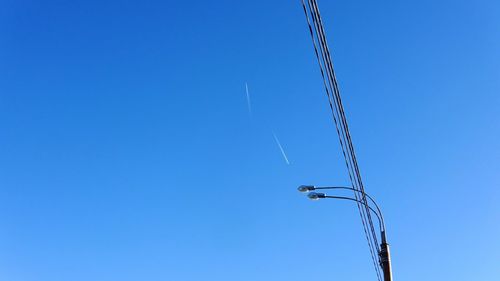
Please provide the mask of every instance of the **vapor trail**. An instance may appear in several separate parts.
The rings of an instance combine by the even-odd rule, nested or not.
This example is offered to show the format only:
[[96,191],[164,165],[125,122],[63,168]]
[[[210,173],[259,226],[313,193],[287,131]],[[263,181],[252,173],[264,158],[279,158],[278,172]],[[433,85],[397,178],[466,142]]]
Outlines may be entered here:
[[246,94],[248,109],[250,116],[252,113],[251,102],[250,97],[248,85],[248,83],[245,83]]
[[288,165],[290,165],[290,163],[284,150],[279,140],[274,132],[273,131],[273,136],[281,152],[283,157],[287,164]]

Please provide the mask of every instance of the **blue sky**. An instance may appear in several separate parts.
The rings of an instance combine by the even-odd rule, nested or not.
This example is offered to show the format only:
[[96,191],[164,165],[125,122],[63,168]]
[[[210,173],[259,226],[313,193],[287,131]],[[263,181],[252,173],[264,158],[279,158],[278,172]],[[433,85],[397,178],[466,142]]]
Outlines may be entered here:
[[[345,202],[311,202],[295,191],[299,184],[346,185],[348,180],[319,74],[300,1],[26,1],[1,0],[0,5],[0,279],[12,281],[209,280],[376,280],[355,205]],[[385,215],[396,280],[496,280],[500,274],[499,175],[500,109],[500,2],[493,0],[463,1],[373,1],[319,1],[366,190],[379,201]],[[288,166],[273,138],[274,131],[290,160]],[[247,82],[252,103],[252,116],[248,114],[245,87]]]

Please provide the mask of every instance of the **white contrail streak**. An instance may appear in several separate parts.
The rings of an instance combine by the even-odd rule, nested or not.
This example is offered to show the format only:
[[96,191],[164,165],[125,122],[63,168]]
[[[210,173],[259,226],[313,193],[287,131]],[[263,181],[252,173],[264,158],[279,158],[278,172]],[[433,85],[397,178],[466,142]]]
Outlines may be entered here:
[[251,115],[252,113],[251,103],[250,96],[249,92],[248,83],[245,83],[246,95],[248,107],[249,114]]
[[288,165],[290,165],[290,163],[284,150],[279,140],[274,132],[273,131],[273,136],[281,152],[283,157],[287,164]]

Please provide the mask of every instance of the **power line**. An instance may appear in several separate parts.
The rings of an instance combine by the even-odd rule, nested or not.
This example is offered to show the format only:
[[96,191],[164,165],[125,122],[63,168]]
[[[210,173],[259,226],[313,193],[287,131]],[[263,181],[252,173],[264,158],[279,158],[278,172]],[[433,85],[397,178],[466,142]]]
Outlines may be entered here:
[[[336,77],[334,72],[329,49],[327,44],[323,26],[319,10],[317,6],[316,1],[308,1],[313,4],[314,10],[316,14],[318,22],[318,26],[320,33],[320,38],[324,47],[326,55],[329,68],[330,78],[334,86],[336,100],[337,100],[338,109],[342,118],[342,122],[345,136],[347,139],[348,149],[350,153],[352,164],[355,170],[356,176],[360,191],[362,191],[362,198],[364,203],[367,203],[366,199],[366,195],[359,170],[354,150],[349,131],[348,125],[346,120],[339,89]],[[377,237],[376,237],[373,224],[371,218],[370,212],[367,210],[366,214],[368,215],[371,229],[374,240],[376,245],[378,245]]]
[[[330,107],[337,132],[348,171],[349,177],[354,190],[354,194],[357,201],[358,208],[374,266],[378,279],[381,280],[380,270],[376,261],[379,251],[378,243],[365,192],[361,177],[349,130],[333,66],[319,9],[315,0],[308,0],[307,8],[304,0],[302,0],[303,6],[307,21],[315,52],[319,65]],[[311,25],[311,21],[309,17],[309,12],[311,14],[314,30]]]

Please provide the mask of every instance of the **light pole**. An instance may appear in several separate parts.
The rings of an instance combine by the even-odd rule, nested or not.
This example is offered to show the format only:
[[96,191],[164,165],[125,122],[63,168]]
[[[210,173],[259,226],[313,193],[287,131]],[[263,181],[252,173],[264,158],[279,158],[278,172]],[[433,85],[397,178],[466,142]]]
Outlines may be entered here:
[[383,217],[382,213],[379,207],[373,198],[367,194],[365,194],[375,208],[364,202],[351,197],[339,196],[333,196],[327,195],[323,193],[315,192],[313,191],[320,190],[336,190],[340,189],[351,190],[355,192],[360,192],[360,191],[350,187],[317,187],[310,185],[302,185],[297,189],[301,192],[308,192],[308,197],[312,200],[317,200],[325,198],[332,199],[348,200],[360,203],[367,207],[370,211],[374,213],[378,219],[379,223],[381,240],[380,250],[378,254],[379,260],[379,264],[382,269],[384,277],[384,281],[392,281],[392,272],[390,255],[389,244],[387,243],[385,223]]

